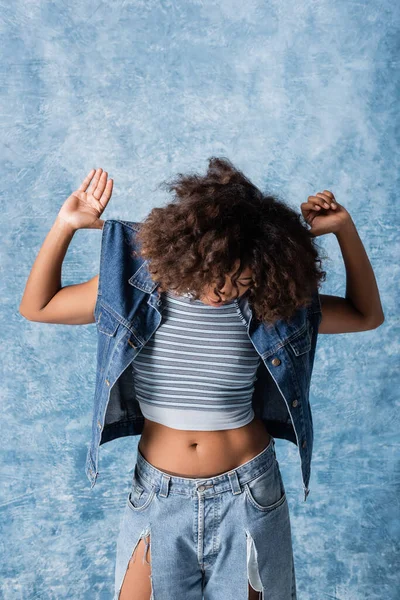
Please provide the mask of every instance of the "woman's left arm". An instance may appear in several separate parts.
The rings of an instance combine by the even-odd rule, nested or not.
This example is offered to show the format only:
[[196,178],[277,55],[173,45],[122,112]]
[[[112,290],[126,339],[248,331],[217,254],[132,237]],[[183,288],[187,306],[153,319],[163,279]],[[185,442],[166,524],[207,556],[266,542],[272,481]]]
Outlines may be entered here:
[[378,288],[373,270],[364,247],[351,216],[345,208],[338,204],[331,192],[325,191],[308,197],[308,202],[301,205],[303,216],[311,226],[311,233],[316,236],[328,233],[335,233],[340,246],[346,270],[346,291],[345,298],[320,294],[322,317],[318,333],[342,333],[364,331],[377,328],[385,321]]

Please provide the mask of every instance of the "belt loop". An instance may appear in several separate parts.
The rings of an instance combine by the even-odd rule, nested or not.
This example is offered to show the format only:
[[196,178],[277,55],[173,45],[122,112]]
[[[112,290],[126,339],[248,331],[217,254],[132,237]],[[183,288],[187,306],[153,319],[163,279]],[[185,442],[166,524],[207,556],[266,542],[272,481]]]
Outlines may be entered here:
[[231,489],[233,494],[236,495],[241,493],[241,489],[238,477],[237,472],[238,471],[234,470],[230,472],[228,472],[229,482],[230,480]]
[[169,485],[171,477],[168,475],[163,473],[162,476],[160,489],[159,496],[166,497],[168,497],[169,489]]

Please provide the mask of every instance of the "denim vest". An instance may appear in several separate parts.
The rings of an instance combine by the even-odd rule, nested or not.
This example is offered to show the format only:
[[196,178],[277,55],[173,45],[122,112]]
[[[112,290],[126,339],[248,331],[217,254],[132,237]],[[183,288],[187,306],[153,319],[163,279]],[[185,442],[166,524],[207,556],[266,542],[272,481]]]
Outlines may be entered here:
[[[98,475],[99,445],[123,436],[141,435],[144,425],[144,418],[135,395],[133,370],[130,366],[136,356],[156,331],[162,321],[163,294],[156,289],[160,282],[153,281],[147,268],[148,261],[139,256],[140,245],[135,240],[135,233],[140,229],[140,223],[111,219],[105,220],[102,231],[98,292],[94,313],[97,331],[97,362],[91,442],[87,454],[85,471],[93,489]],[[310,469],[313,444],[313,427],[309,396],[309,392],[319,325],[322,316],[319,294],[316,289],[309,305],[298,310],[287,322],[280,320],[271,325],[253,319],[246,293],[239,299],[237,309],[239,317],[247,329],[247,333],[261,359],[252,400],[255,416],[261,418],[271,436],[288,440],[296,444],[299,450],[305,502],[309,492]]]

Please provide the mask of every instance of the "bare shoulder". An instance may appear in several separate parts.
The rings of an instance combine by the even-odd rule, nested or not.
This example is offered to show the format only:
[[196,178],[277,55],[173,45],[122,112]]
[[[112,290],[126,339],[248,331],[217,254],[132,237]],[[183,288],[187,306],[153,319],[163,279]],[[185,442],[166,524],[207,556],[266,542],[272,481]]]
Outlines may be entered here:
[[355,332],[365,331],[377,328],[381,325],[383,321],[377,322],[372,322],[359,312],[349,300],[345,298],[331,295],[327,295],[319,294],[322,312],[322,318],[319,326],[318,333],[327,334],[333,334]]

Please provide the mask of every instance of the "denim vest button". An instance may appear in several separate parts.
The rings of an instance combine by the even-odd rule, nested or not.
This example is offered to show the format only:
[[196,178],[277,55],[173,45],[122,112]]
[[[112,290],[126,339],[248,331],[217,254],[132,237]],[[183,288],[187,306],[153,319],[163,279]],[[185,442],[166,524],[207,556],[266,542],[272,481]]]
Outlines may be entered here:
[[306,448],[307,444],[306,440],[304,440],[302,444],[302,447],[305,448]]
[[275,357],[272,361],[273,366],[277,366],[281,364],[281,360],[279,358]]
[[99,429],[101,429],[101,423],[98,419],[97,424]]
[[298,405],[298,401],[296,398],[294,401],[293,399],[292,406],[295,407]]
[[109,387],[110,383],[108,379],[105,379],[106,384],[107,384]]

